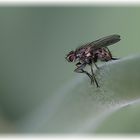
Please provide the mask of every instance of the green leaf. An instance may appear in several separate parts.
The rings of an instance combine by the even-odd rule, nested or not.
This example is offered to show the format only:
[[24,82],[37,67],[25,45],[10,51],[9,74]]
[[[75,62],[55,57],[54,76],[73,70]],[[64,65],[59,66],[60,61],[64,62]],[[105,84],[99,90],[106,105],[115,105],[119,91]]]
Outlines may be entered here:
[[[64,133],[96,133],[97,130],[107,118],[114,112],[130,104],[134,104],[139,101],[140,93],[139,95],[140,87],[139,85],[140,77],[139,73],[140,69],[140,56],[132,56],[130,57],[123,58],[101,65],[100,66],[100,70],[95,72],[101,88],[98,88],[94,85],[90,85],[90,81],[87,76],[82,75],[78,75],[73,80],[66,84],[54,94],[53,98],[50,98],[50,102],[42,105],[38,110],[29,116],[28,116],[18,123],[18,125],[21,131],[31,132]],[[101,132],[104,132],[106,129],[103,125],[101,128]],[[125,114],[121,116],[125,117]],[[121,121],[120,124],[121,127]],[[129,126],[132,127],[132,125]]]

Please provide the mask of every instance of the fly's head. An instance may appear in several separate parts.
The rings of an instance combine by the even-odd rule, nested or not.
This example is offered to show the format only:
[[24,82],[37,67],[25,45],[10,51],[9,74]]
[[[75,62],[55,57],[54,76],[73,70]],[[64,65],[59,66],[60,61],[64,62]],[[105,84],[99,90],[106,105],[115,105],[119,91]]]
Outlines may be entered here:
[[76,55],[75,51],[73,51],[69,52],[66,56],[66,60],[69,62],[75,62],[76,60]]

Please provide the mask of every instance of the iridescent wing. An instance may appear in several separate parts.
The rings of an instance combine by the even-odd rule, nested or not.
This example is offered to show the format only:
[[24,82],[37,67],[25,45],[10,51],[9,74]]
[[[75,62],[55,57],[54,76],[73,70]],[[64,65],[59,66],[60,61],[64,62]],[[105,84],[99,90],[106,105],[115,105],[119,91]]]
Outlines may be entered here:
[[114,44],[121,40],[120,37],[120,35],[115,35],[117,34],[113,35],[112,35],[101,38],[92,42],[87,45],[95,48],[93,49],[96,49],[109,46],[110,45]]
[[103,47],[107,47],[108,46],[116,43],[121,40],[120,37],[120,35],[115,34],[113,35],[107,36],[94,41],[83,45],[77,48],[76,50],[78,50],[89,47],[93,47],[94,49],[98,49]]

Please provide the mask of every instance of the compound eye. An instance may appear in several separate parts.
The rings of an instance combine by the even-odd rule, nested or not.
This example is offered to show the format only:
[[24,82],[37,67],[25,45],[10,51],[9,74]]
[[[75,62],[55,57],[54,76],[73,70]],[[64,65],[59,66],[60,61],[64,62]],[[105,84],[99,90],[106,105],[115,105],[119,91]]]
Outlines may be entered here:
[[74,53],[72,52],[73,53],[69,53],[66,58],[68,62],[74,62],[76,58]]
[[69,57],[69,61],[71,62],[75,61],[75,57],[76,56],[72,55],[70,56]]

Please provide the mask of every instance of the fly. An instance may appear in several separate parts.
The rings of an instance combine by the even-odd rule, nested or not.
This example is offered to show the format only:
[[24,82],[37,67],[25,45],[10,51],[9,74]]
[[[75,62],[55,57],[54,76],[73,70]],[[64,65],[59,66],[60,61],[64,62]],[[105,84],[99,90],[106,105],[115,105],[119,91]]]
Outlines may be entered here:
[[[93,71],[92,65],[94,64],[94,65],[98,70],[99,68],[96,63],[97,63],[98,60],[105,62],[112,60],[117,60],[117,58],[112,57],[112,53],[111,52],[108,48],[107,46],[109,46],[118,42],[119,40],[120,42],[120,35],[115,34],[113,35],[107,36],[94,41],[81,46],[80,47],[75,49],[75,51],[70,51],[66,56],[66,60],[69,62],[77,62],[76,65],[76,69],[73,71],[79,73],[84,73],[90,78],[91,82],[91,84],[95,82],[96,86],[99,87],[99,85],[97,81],[96,77]],[[91,74],[83,69],[88,65],[89,65],[91,70]]]

